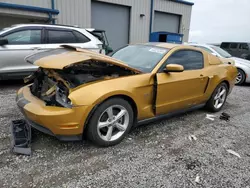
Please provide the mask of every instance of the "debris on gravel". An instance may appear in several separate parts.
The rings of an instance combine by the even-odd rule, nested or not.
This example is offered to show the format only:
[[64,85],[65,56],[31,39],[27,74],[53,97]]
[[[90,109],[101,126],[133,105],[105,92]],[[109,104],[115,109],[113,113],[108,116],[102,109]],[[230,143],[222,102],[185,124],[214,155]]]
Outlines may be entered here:
[[[142,126],[133,130],[121,144],[106,148],[98,148],[87,141],[77,142],[61,142],[51,136],[35,131],[32,146],[33,152],[32,156],[13,155],[10,151],[10,138],[9,128],[11,120],[23,118],[15,103],[15,93],[22,83],[1,83],[0,98],[0,168],[0,184],[2,188],[18,187],[18,188],[41,187],[65,188],[72,187],[172,187],[180,188],[185,187],[204,187],[208,188],[221,187],[240,187],[244,188],[250,186],[250,124],[250,107],[249,103],[250,93],[250,86],[235,87],[222,111],[231,115],[230,121],[222,121],[218,118],[211,121],[207,119],[205,110],[200,110]],[[188,135],[195,135],[198,139],[189,140]],[[214,113],[216,117],[220,116],[220,113]],[[233,150],[228,153],[229,149]]]

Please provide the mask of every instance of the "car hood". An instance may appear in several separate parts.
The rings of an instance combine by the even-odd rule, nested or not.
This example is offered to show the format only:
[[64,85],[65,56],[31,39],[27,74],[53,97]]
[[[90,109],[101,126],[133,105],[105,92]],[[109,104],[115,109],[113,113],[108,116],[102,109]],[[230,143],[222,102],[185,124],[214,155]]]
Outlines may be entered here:
[[97,53],[89,50],[86,50],[70,46],[63,46],[64,48],[37,53],[27,57],[25,59],[27,62],[46,69],[64,69],[79,63],[90,62],[91,60],[96,61],[103,62],[121,67],[132,71],[136,73],[141,73],[141,71],[133,68],[129,66],[123,62],[108,56],[100,54]]
[[228,58],[220,57],[220,59],[223,63],[228,64],[235,65],[235,60],[231,58]]
[[250,61],[248,60],[236,57],[231,57],[229,58],[235,60],[235,63],[238,63],[246,65],[250,67]]

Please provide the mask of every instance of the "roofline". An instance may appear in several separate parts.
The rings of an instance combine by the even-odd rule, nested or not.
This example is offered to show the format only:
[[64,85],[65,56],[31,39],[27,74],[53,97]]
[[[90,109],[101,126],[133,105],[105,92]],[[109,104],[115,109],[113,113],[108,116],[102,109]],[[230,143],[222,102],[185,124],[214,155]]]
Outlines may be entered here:
[[169,0],[171,1],[184,4],[193,6],[195,4],[193,3],[188,1],[182,0]]
[[33,6],[26,5],[14,4],[10,3],[6,3],[0,2],[0,8],[7,8],[14,9],[23,10],[30,11],[39,12],[43,13],[54,14],[58,15],[59,14],[59,10],[46,8]]
[[77,26],[66,25],[60,24],[53,24],[39,23],[33,23],[35,24],[30,23],[32,24],[28,23],[27,24],[25,23],[21,24],[14,24],[11,26],[18,26],[16,27],[27,26],[42,26],[47,27],[45,26],[50,27],[55,27],[68,28],[83,29],[85,28],[80,28]]

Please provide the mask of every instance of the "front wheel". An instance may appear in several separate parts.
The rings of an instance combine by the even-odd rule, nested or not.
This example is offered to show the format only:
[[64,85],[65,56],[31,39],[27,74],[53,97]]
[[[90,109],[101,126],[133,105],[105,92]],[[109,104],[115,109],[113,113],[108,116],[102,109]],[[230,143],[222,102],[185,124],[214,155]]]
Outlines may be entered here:
[[207,103],[206,106],[209,111],[213,112],[217,112],[221,110],[224,105],[225,104],[228,92],[228,88],[227,84],[223,82],[224,83],[219,84],[214,91],[211,97]]
[[131,127],[133,123],[133,111],[130,104],[126,101],[120,98],[115,98],[107,100],[103,103],[96,109],[91,118],[87,128],[87,137],[95,144],[101,146],[111,146],[119,143],[124,138],[131,128]]

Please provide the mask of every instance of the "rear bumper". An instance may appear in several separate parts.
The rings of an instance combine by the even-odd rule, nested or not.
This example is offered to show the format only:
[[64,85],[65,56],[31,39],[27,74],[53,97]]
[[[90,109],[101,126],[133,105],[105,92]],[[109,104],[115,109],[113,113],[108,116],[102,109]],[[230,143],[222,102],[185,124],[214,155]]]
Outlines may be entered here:
[[31,94],[29,86],[24,86],[26,87],[21,88],[18,93],[16,99],[17,104],[25,118],[28,124],[32,127],[44,133],[49,135],[54,136],[60,140],[65,141],[70,141],[81,140],[82,138],[83,129],[88,113],[89,106],[85,106],[73,107],[72,109],[68,108],[52,106],[46,106],[44,102]]

